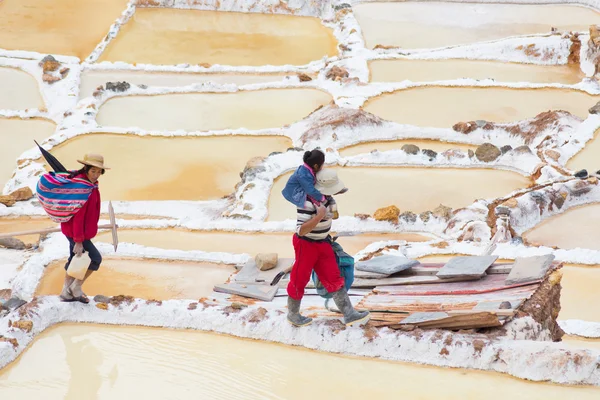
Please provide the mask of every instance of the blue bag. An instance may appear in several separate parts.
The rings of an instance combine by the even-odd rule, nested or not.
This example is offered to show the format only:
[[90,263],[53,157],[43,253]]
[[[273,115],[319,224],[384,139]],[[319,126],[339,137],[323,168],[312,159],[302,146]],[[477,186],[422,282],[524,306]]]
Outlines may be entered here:
[[[341,245],[334,241],[331,242],[331,243],[341,275],[344,280],[346,290],[349,290],[354,280],[354,258],[344,251]],[[312,279],[318,294],[325,299],[332,299],[332,294],[327,291],[318,278],[317,274],[313,270],[312,275]]]

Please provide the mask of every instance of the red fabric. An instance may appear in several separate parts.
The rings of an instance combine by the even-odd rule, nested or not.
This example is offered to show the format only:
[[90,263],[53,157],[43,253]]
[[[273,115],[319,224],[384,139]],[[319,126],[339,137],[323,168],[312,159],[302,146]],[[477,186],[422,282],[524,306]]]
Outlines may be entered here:
[[327,242],[312,242],[299,238],[296,234],[293,237],[293,244],[295,252],[295,261],[290,276],[290,281],[287,287],[287,292],[289,296],[296,300],[301,300],[304,294],[304,290],[311,277],[312,270],[314,269],[319,279],[328,292],[332,293],[341,289],[344,285],[344,281],[340,273],[331,244]]
[[[64,235],[73,239],[76,243],[80,243],[86,240],[89,240],[95,237],[98,231],[98,223],[100,215],[100,211],[101,201],[100,194],[98,189],[94,189],[90,195],[89,199],[79,211],[67,222],[61,224],[61,230]],[[81,174],[76,177],[86,179],[85,174]]]

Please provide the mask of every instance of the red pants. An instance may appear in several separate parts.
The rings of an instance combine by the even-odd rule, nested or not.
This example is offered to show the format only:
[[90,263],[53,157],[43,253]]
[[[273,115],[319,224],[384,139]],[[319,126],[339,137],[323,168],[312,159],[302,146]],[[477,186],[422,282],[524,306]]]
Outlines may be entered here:
[[331,293],[338,291],[344,286],[344,281],[340,273],[331,244],[327,242],[312,242],[299,238],[296,234],[293,237],[293,244],[295,252],[295,261],[290,276],[290,281],[287,287],[287,292],[290,297],[296,300],[301,300],[304,294],[304,290],[310,279],[313,269],[327,291]]

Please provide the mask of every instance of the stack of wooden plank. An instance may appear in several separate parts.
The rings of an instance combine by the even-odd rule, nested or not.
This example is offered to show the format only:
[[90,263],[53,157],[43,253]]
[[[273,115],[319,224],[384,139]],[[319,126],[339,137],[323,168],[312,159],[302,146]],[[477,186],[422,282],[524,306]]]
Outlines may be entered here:
[[397,329],[416,327],[429,328],[465,329],[499,326],[511,317],[526,300],[538,290],[541,282],[552,267],[553,255],[536,257],[518,258],[514,264],[494,264],[496,257],[485,256],[477,257],[457,257],[444,264],[422,264],[388,277],[372,277],[373,272],[366,274],[357,271],[358,287],[373,287],[372,292],[363,298],[357,308],[370,310],[372,324],[376,326],[387,326]]

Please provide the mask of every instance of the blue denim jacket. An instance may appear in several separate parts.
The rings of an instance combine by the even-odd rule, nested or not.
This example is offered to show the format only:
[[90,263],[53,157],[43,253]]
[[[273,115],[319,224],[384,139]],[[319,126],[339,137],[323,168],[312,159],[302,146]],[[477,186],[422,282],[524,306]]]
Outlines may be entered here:
[[319,202],[324,196],[314,187],[315,179],[311,172],[302,164],[291,176],[282,192],[285,199],[298,207],[303,207],[307,199],[307,194]]

